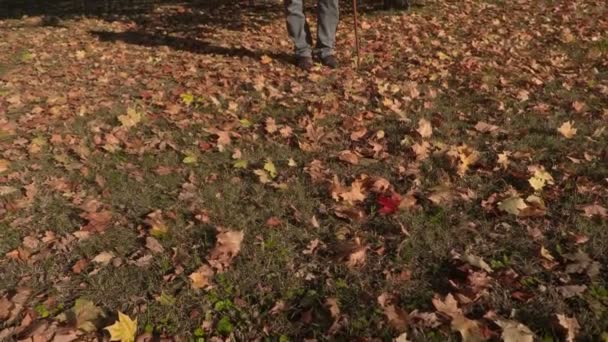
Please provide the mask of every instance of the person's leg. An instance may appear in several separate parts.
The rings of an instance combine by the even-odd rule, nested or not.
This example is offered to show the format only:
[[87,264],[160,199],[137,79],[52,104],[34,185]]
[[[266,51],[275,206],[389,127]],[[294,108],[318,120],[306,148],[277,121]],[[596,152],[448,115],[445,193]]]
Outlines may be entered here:
[[339,18],[339,0],[318,0],[318,21],[317,40],[316,51],[322,59],[323,59],[334,54],[336,34]]
[[312,40],[308,24],[305,17],[303,0],[285,0],[285,5],[287,17],[287,27],[289,36],[294,44],[296,57],[300,58],[305,57],[312,57]]

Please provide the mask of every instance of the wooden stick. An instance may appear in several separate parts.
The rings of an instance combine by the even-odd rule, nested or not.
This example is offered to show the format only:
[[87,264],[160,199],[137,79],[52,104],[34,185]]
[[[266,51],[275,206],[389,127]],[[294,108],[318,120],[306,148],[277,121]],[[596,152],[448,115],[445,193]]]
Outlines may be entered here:
[[359,43],[358,26],[357,0],[353,0],[354,23],[355,42],[356,48],[356,62],[357,70],[359,70],[360,66],[360,47]]

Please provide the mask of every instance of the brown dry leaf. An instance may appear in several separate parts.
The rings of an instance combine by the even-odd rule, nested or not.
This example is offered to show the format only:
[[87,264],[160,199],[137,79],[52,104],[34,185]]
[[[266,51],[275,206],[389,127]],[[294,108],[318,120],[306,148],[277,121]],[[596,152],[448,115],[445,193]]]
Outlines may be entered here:
[[72,267],[72,272],[76,273],[74,274],[79,274],[87,267],[89,263],[87,259],[83,258],[81,259],[79,259]]
[[568,139],[573,138],[576,133],[577,133],[577,129],[575,128],[574,127],[573,122],[569,121],[568,121],[566,122],[565,122],[557,129],[559,133],[560,133],[565,137]]
[[286,305],[284,301],[280,300],[275,303],[275,305],[269,311],[270,314],[274,316],[282,312],[286,307]]
[[270,117],[269,116],[266,120],[265,125],[265,130],[269,133],[271,134],[277,132],[278,130],[278,126],[277,126],[274,118]]
[[282,224],[282,221],[277,217],[274,216],[267,219],[266,224],[267,226],[272,227],[276,227]]
[[81,217],[87,220],[88,224],[83,227],[82,230],[92,232],[102,232],[107,229],[112,219],[112,212],[106,210],[98,212],[86,212],[80,215]]
[[574,342],[576,337],[579,332],[581,327],[575,317],[570,318],[562,314],[556,314],[558,321],[559,325],[565,330],[566,334],[566,342]]
[[454,193],[452,189],[448,186],[444,185],[440,185],[430,190],[432,191],[427,197],[430,201],[437,205],[442,205],[451,203],[454,197]]
[[555,259],[547,249],[543,246],[541,246],[540,253],[542,257],[550,261],[554,261]]
[[583,207],[584,215],[585,216],[590,218],[596,216],[603,218],[604,218],[608,217],[608,210],[605,208],[597,204],[592,204],[594,205],[588,205]]
[[580,101],[575,101],[572,103],[572,107],[576,112],[580,113],[583,112],[586,106],[586,105],[584,102]]
[[356,154],[349,150],[343,150],[345,151],[341,151],[338,155],[338,159],[345,162],[355,165],[359,164],[359,158]]
[[566,273],[587,274],[591,278],[593,278],[599,274],[601,265],[599,262],[595,261],[586,253],[580,250],[576,252],[563,255],[564,259],[569,261],[565,269]]
[[510,162],[508,158],[511,153],[512,152],[506,151],[502,152],[504,153],[498,154],[498,158],[497,163],[498,164],[500,165],[502,169],[506,170],[508,167]]
[[91,261],[95,263],[99,264],[103,266],[107,266],[115,256],[114,253],[110,252],[101,252],[92,259]]
[[364,193],[363,184],[360,180],[355,180],[351,185],[351,186],[350,190],[339,195],[343,200],[351,204],[356,202],[360,202],[365,200],[366,196]]
[[462,310],[458,306],[457,302],[451,293],[446,296],[444,300],[442,300],[438,297],[433,298],[432,302],[436,309],[440,312],[450,317],[455,317],[463,315]]
[[14,308],[14,304],[7,298],[6,297],[2,297],[1,299],[0,297],[0,321],[4,321],[5,320],[9,317],[12,310]]
[[11,309],[9,317],[3,322],[7,327],[11,324],[16,321],[19,316],[24,308],[29,298],[32,293],[32,290],[28,288],[19,288],[14,296],[10,299],[13,305],[12,309]]
[[160,242],[156,239],[153,237],[150,236],[146,237],[146,248],[147,248],[154,254],[164,253],[164,248]]
[[528,327],[523,324],[516,321],[510,320],[504,320],[500,319],[495,322],[503,329],[501,336],[504,342],[534,342],[534,334]]
[[576,37],[575,37],[570,29],[566,27],[564,27],[561,32],[560,35],[561,40],[565,43],[571,43],[575,41],[576,39]]
[[427,120],[423,118],[422,117],[419,121],[417,130],[416,131],[420,134],[422,138],[427,138],[431,137],[433,129],[432,128],[431,123]]
[[2,173],[8,170],[10,166],[10,162],[8,160],[4,159],[0,159],[0,173]]
[[327,307],[330,312],[332,318],[337,319],[340,317],[340,309],[338,305],[338,302],[336,298],[327,298],[325,303]]
[[347,263],[346,263],[348,267],[353,268],[355,267],[364,265],[366,261],[366,254],[368,247],[366,246],[359,246],[353,251],[352,251],[348,257]]
[[350,137],[352,141],[357,141],[364,137],[367,133],[367,128],[365,127],[363,127],[358,130],[351,133]]
[[587,287],[586,285],[568,285],[564,286],[560,286],[556,288],[558,293],[559,293],[565,298],[569,298],[582,295],[585,291],[586,291]]
[[212,268],[207,265],[203,265],[196,270],[196,271],[189,275],[192,282],[192,288],[199,289],[206,289],[211,287],[211,278],[214,274]]
[[493,132],[499,129],[499,127],[495,125],[489,124],[483,121],[479,121],[475,126],[475,129],[479,132],[484,133],[488,133]]
[[371,189],[374,193],[383,194],[390,191],[391,192],[393,191],[393,187],[390,182],[386,179],[381,177],[377,177],[373,179],[373,183],[371,187]]
[[214,249],[210,251],[208,258],[209,264],[220,272],[222,272],[228,268],[233,260],[240,251],[242,242],[244,238],[244,233],[241,231],[220,231],[217,236],[217,241]]
[[462,145],[457,148],[457,152],[458,156],[460,162],[458,166],[458,174],[463,177],[471,165],[473,165],[478,161],[480,156],[479,152],[470,147],[466,145]]
[[412,147],[413,152],[416,154],[416,160],[420,161],[425,159],[428,158],[429,154],[429,150],[431,146],[427,141],[422,141],[424,142],[414,144]]
[[448,294],[443,301],[437,297],[432,300],[433,304],[438,311],[448,316],[452,319],[451,326],[453,330],[460,332],[463,342],[472,342],[483,341],[485,340],[478,322],[465,317],[457,302],[451,294]]
[[396,306],[394,302],[396,298],[386,293],[382,293],[377,299],[379,304],[383,310],[385,315],[388,319],[389,323],[393,328],[399,332],[403,332],[407,329],[408,325],[409,318],[407,312],[404,311]]

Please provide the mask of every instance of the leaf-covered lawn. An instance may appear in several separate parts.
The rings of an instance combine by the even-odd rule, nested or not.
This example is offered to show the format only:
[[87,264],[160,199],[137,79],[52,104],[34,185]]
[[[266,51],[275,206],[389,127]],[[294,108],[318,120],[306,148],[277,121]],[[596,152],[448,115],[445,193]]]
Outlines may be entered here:
[[292,66],[281,4],[247,6],[158,5],[153,10],[112,19],[64,18],[57,23],[35,17],[0,20],[0,340],[59,341],[164,337],[179,340],[264,340],[277,341],[326,340],[471,341],[490,340],[521,341],[596,341],[608,339],[608,8],[605,1],[430,1],[407,12],[364,12],[361,17],[362,65],[359,73],[354,68],[352,17],[345,9],[339,33],[339,70],[317,67],[307,74]]

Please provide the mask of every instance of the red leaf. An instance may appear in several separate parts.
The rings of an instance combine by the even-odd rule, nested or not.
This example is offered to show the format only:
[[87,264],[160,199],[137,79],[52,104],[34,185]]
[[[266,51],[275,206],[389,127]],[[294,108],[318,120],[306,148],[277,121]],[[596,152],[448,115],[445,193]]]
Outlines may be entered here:
[[377,202],[381,207],[379,212],[383,214],[388,215],[395,213],[398,209],[402,199],[400,195],[396,193],[392,193],[390,197],[381,195],[377,197]]

